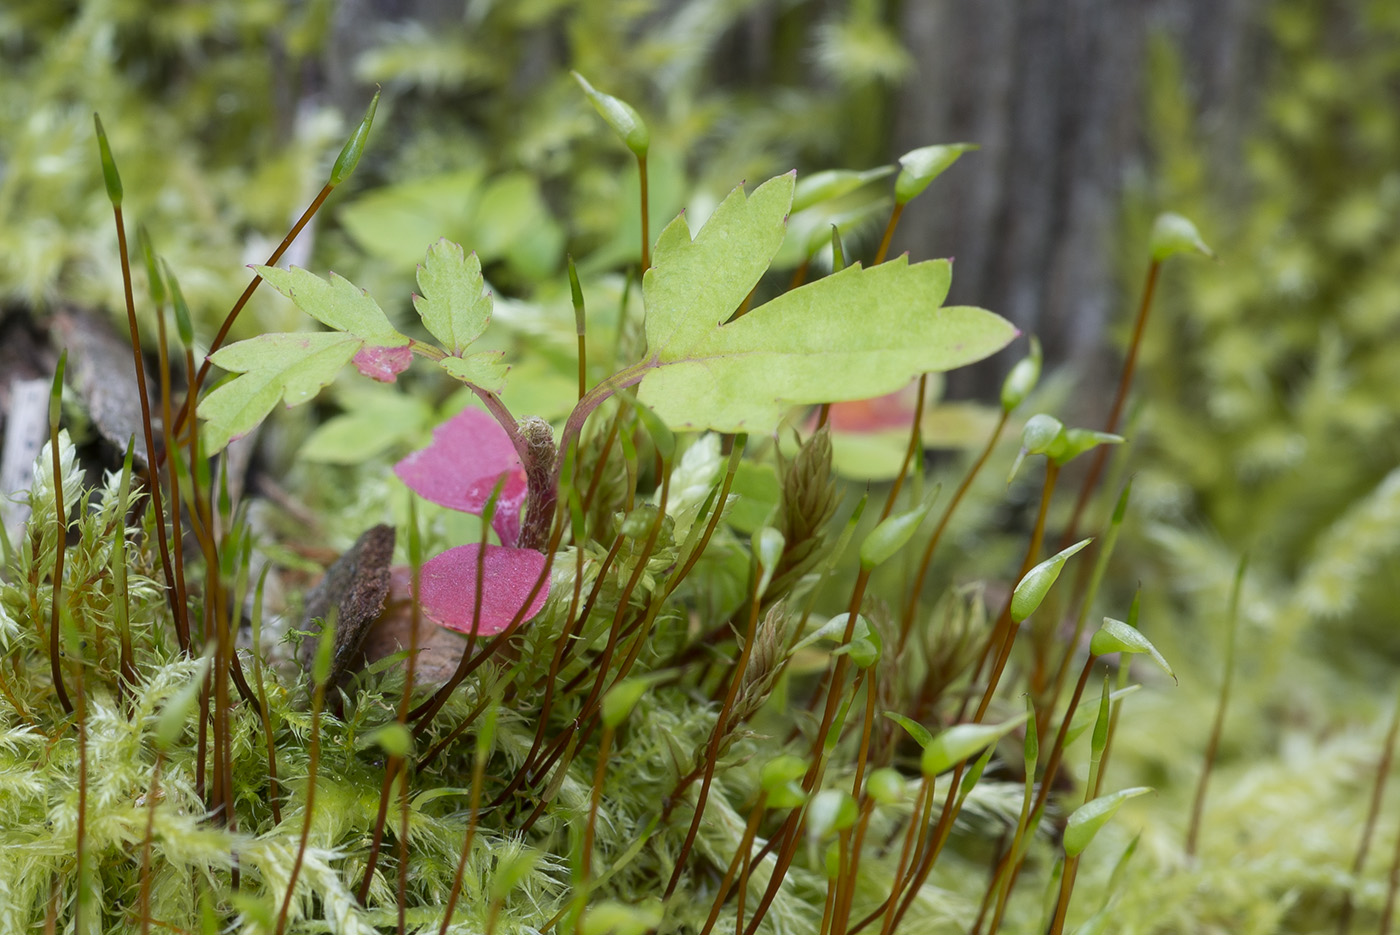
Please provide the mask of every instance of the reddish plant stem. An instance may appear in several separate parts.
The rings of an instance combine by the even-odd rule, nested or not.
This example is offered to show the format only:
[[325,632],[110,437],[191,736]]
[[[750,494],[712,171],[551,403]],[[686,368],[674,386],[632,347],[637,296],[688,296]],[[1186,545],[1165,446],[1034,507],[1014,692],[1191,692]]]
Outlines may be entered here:
[[[1008,595],[993,630],[983,648],[976,670],[980,672],[994,645],[997,651],[987,685],[973,720],[980,723],[994,695],[1014,644],[1017,628],[1011,618],[1011,595]],[[1046,465],[1046,471],[1039,510],[1030,545],[1015,580],[1019,582],[1034,566],[1042,546],[1049,505],[1054,493],[1059,472],[1059,465],[1050,459]]]
[[[1245,560],[1242,558],[1234,581],[1227,618],[1227,641],[1221,684],[1211,730],[1205,751],[1202,768],[1193,799],[1191,814],[1185,845],[1185,854],[1192,858],[1196,852],[1208,783],[1217,756],[1233,682],[1239,602],[1245,570]],[[1382,770],[1388,767],[1389,754],[1395,740],[1396,723],[1392,721],[1391,732],[1388,737],[1387,759],[1382,766]]]
[[303,821],[297,850],[285,895],[277,919],[274,935],[280,935],[284,932],[290,906],[303,862],[313,818],[316,783],[320,753],[320,718],[326,690],[326,678],[319,678],[313,692],[308,762],[307,789]]
[[124,295],[137,389],[142,415],[142,424],[148,469],[150,473],[149,491],[154,512],[159,550],[167,597],[175,618],[177,639],[181,650],[188,655],[190,647],[187,617],[183,622],[178,609],[171,555],[166,541],[165,522],[161,486],[159,482],[157,451],[154,440],[144,361],[141,352],[140,334],[135,311],[127,241],[120,204],[114,204],[113,209],[123,282]]
[[853,836],[848,859],[843,862],[843,871],[838,881],[835,910],[832,929],[833,935],[845,935],[854,898],[860,863],[861,852],[875,805],[874,800],[867,795],[861,803],[859,819]]
[[486,754],[482,752],[473,759],[472,783],[470,793],[469,819],[461,853],[455,872],[453,882],[445,908],[443,919],[437,935],[446,935],[463,883],[466,864],[469,856],[477,825],[479,812]]
[[903,460],[893,482],[892,487],[881,513],[880,520],[887,518],[892,511],[896,499],[901,489],[916,453],[921,451],[921,423],[923,415],[928,375],[921,374],[918,381],[916,405],[911,422],[910,435]]
[[[677,855],[673,871],[663,896],[663,901],[670,899],[678,884],[698,832],[716,767],[721,743],[750,659],[759,617],[760,597],[756,590],[761,581],[761,576],[757,571],[754,575],[755,592],[750,596],[751,611],[742,649],[732,672],[727,692],[711,733],[704,757],[703,778],[691,821],[685,838]],[[675,801],[682,791],[679,787],[668,799]]]
[[884,262],[891,244],[894,233],[904,209],[904,204],[896,201],[885,229],[878,249],[872,265],[877,265]]
[[[1396,706],[1392,710],[1392,714],[1385,738],[1360,842],[1351,869],[1352,876],[1358,881],[1364,866],[1381,807],[1390,771],[1400,725],[1400,696],[1397,696]],[[1353,913],[1352,888],[1348,887],[1338,921],[1338,935],[1347,935]]]
[[67,529],[67,511],[64,503],[58,429],[57,420],[52,420],[50,428],[50,440],[54,493],[55,521],[55,552],[52,576],[51,611],[49,648],[51,677],[60,703],[66,713],[72,713],[74,709],[65,687],[61,664],[61,609],[63,590],[63,577]]
[[[189,622],[187,588],[184,566],[182,516],[179,477],[175,459],[165,456],[165,466],[171,501],[171,532],[175,603],[173,610],[177,619],[177,631],[189,632]],[[162,420],[162,426],[172,426],[172,411],[171,366],[164,304],[156,308]],[[178,443],[173,434],[163,439],[166,448]],[[158,468],[152,468],[152,473],[158,478]]]
[[[188,420],[212,364],[209,358],[222,346],[238,316],[261,283],[261,276],[255,275],[223,321],[206,354],[205,359],[191,383],[185,404],[176,417],[176,422],[172,433],[176,435]],[[322,205],[333,189],[333,184],[327,182],[263,265],[274,266]]]
[[[608,724],[604,724],[600,741],[590,797],[589,807],[580,854],[580,889],[586,893],[591,875],[592,853],[595,838],[597,812],[601,802],[603,785],[606,777],[606,770],[614,735],[614,728]],[[582,923],[582,912],[578,921]]]
[[161,767],[163,762],[163,750],[158,748],[153,768],[151,785],[147,795],[147,817],[141,852],[140,869],[140,884],[138,902],[141,924],[141,935],[149,935],[151,921],[150,912],[150,863],[155,815],[155,807],[159,794],[159,783]]
[[1079,854],[1066,858],[1061,880],[1060,889],[1052,922],[1049,931],[1049,935],[1062,935],[1067,915],[1068,907],[1072,893],[1079,863]]
[[[1046,808],[1054,777],[1058,769],[1065,747],[1067,735],[1090,674],[1099,657],[1091,654],[1086,660],[1048,758],[1031,812],[1031,818],[1027,826],[1034,829],[1038,826]],[[1003,857],[1003,862],[1009,863],[1009,874],[1005,886],[1004,901],[1009,899],[1024,865],[1025,849],[1017,853],[1014,848]],[[1069,868],[1067,864],[1065,876],[1069,876]],[[995,935],[995,926],[990,935]],[[1026,729],[1033,729],[1032,724]]]
[[[619,533],[601,565],[582,611],[576,615],[572,614],[555,646],[545,686],[545,693],[532,746],[515,775],[492,805],[500,805],[519,787],[533,770],[548,726],[548,718],[551,713],[558,675],[574,634],[580,629],[590,613],[606,579],[607,574],[626,538]],[[582,577],[581,573],[576,578],[576,599]]]
[[976,460],[970,468],[945,508],[923,552],[901,620],[896,656],[904,649],[911,631],[918,606],[918,599],[931,564],[931,559],[952,516],[991,455],[1009,418],[1009,412],[1003,411],[992,434]]
[[[282,820],[279,801],[281,794],[277,771],[276,751],[271,723],[270,710],[267,701],[265,685],[262,671],[260,638],[255,644],[253,661],[255,682],[259,704],[259,716],[262,723],[267,750],[269,784],[268,801],[275,824],[280,825]],[[260,637],[263,588],[270,565],[265,565],[256,592],[254,613],[259,624],[256,631]]]
[[932,777],[923,776],[911,813],[911,817],[894,875],[891,895],[875,913],[860,922],[854,929],[858,931],[879,915],[882,919],[881,935],[889,935],[893,930],[894,914],[901,883],[907,871],[911,868],[913,856],[919,852],[924,836],[928,828],[934,792]]
[[[1131,384],[1157,284],[1161,261],[1154,259],[1149,265],[1131,340],[1113,404],[1104,431],[1114,433],[1117,429]],[[1060,549],[1066,548],[1076,540],[1079,523],[1096,486],[1108,456],[1109,446],[1099,445],[1094,453],[1069,520],[1062,535]]]
[[80,653],[74,661],[79,770],[75,857],[77,888],[73,921],[75,932],[83,932],[82,913],[88,900],[87,869],[87,843],[86,839],[89,783],[89,777],[87,715],[82,658]]
[[1386,898],[1378,929],[1379,935],[1390,935],[1397,893],[1400,889],[1400,837],[1398,835],[1388,874]]
[[759,797],[750,814],[741,840],[718,888],[708,917],[699,935],[709,935],[717,920],[722,907],[729,894],[736,872],[746,856],[750,853],[763,813],[767,797],[767,791],[760,791]]
[[[843,695],[842,687],[850,664],[850,655],[839,656],[826,691],[827,702],[820,727],[812,746],[812,764],[804,778],[803,788],[809,793],[819,785],[824,768],[823,752]],[[776,863],[768,885],[756,909],[752,920],[745,930],[745,935],[754,935],[777,893],[796,852],[798,831],[803,818],[802,809],[795,809],[773,839],[781,841]],[[841,643],[845,645],[851,642],[871,569],[863,566],[855,584],[848,607],[848,619]]]

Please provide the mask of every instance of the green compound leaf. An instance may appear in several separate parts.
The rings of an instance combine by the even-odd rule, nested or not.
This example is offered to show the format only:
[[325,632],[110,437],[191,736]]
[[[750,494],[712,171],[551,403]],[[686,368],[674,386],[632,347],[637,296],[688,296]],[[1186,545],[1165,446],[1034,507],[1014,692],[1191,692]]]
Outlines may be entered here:
[[503,363],[504,351],[492,351],[474,354],[463,357],[448,357],[439,362],[441,368],[458,380],[498,394],[504,390],[506,375],[510,367]]
[[751,291],[781,243],[784,216],[791,202],[794,178],[790,174],[768,181],[747,198],[738,189],[725,200],[692,242],[682,219],[669,225],[659,239],[644,284],[647,309],[648,360],[638,397],[674,428],[757,433],[772,432],[787,406],[876,397],[899,389],[917,374],[951,369],[979,360],[1004,347],[1018,333],[1010,323],[985,310],[968,307],[940,307],[951,281],[951,265],[945,260],[909,265],[904,257],[866,270],[857,265],[783,295],[729,324],[723,324]]
[[410,339],[393,328],[385,314],[367,292],[332,272],[328,281],[295,266],[287,270],[265,266],[254,266],[255,271],[267,282],[290,299],[302,310],[331,328],[348,333],[375,347],[393,348],[409,346]]
[[248,433],[282,400],[289,407],[308,401],[335,378],[337,373],[366,343],[354,335],[337,332],[308,332],[291,334],[268,334],[227,346],[210,357],[217,366],[240,375],[215,389],[198,407],[198,414],[206,420],[204,443],[209,454],[219,451],[232,440]]
[[493,306],[491,294],[485,291],[480,261],[475,252],[465,256],[461,246],[442,237],[429,249],[424,263],[417,267],[417,280],[422,293],[413,297],[414,305],[427,329],[450,354],[458,355],[483,333],[490,321]]
[[677,217],[659,234],[653,252],[653,266],[643,277],[648,354],[664,362],[684,357],[685,351],[701,341],[734,313],[767,269],[785,236],[785,221],[793,196],[795,173],[789,173],[766,182],[747,197],[740,185],[729,194],[692,241],[684,216]]

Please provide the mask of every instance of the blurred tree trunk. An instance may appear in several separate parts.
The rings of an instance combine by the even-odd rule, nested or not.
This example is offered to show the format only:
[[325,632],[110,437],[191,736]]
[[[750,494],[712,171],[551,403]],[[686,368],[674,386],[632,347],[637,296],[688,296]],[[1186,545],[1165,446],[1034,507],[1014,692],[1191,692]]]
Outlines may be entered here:
[[[1148,46],[1154,34],[1171,41],[1182,57],[1189,93],[1214,165],[1238,159],[1239,135],[1253,103],[1251,93],[1263,70],[1261,18],[1267,0],[1017,0],[904,0],[897,15],[899,30],[917,60],[916,72],[900,91],[895,112],[891,157],[929,142],[979,142],[982,150],[965,157],[906,213],[895,245],[917,257],[956,255],[952,301],[992,308],[1043,340],[1048,360],[1078,365],[1088,399],[1114,384],[1118,357],[1106,338],[1107,327],[1132,314],[1137,282],[1122,282],[1124,254],[1118,242],[1125,186],[1150,178],[1145,116]],[[978,367],[976,373],[958,376],[957,392],[986,395],[1000,375]]]

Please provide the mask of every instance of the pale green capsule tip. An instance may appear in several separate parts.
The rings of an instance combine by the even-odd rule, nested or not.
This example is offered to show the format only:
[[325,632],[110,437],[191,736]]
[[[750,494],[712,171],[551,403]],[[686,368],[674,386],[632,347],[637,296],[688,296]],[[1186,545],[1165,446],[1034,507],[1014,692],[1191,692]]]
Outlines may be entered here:
[[1153,261],[1159,262],[1177,253],[1192,252],[1214,259],[1216,255],[1204,241],[1192,221],[1179,214],[1167,212],[1156,217],[1150,236],[1150,248]]
[[637,111],[627,102],[598,90],[578,72],[571,72],[598,112],[623,141],[630,151],[641,160],[645,158],[649,148],[649,130]]
[[189,309],[178,280],[173,273],[163,258],[161,262],[165,280],[169,283],[171,297],[175,315],[177,332],[182,345],[187,349],[193,348],[194,339],[192,323]]
[[362,155],[375,115],[381,92],[376,90],[365,115],[354,133],[344,146],[333,166],[328,184],[332,187],[338,186],[354,172]]
[[56,429],[60,421],[63,382],[66,365],[67,349],[61,352],[55,371],[51,389],[48,414],[51,428]]
[[933,180],[952,165],[962,154],[980,148],[975,144],[957,143],[922,147],[907,153],[899,159],[901,170],[896,180],[895,193],[896,201],[901,207],[924,191]]
[[163,305],[166,299],[166,294],[163,280],[156,259],[152,242],[145,225],[141,223],[137,230],[137,241],[147,272],[151,296],[154,303],[158,305]]
[[120,207],[123,197],[123,189],[119,174],[114,160],[108,139],[98,114],[94,111],[94,119],[105,185],[109,199],[114,207]]
[[1029,340],[1030,346],[1030,353],[1014,366],[1003,383],[1000,400],[1003,411],[1009,413],[1020,405],[1033,390],[1037,384],[1041,373],[1043,356],[1041,345],[1037,337],[1031,336]]
[[576,322],[576,333],[581,336],[585,333],[585,304],[577,269],[573,258],[571,254],[566,257],[572,304],[574,309]]

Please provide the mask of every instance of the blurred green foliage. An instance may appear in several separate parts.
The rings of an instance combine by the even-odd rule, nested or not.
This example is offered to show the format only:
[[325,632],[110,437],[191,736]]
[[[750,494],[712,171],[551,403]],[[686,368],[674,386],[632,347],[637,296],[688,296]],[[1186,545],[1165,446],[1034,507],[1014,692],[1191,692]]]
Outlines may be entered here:
[[[1164,42],[1153,50],[1148,124],[1158,145],[1158,187],[1130,212],[1130,221],[1145,233],[1150,202],[1180,210],[1198,221],[1222,262],[1169,264],[1143,351],[1139,388],[1143,400],[1135,442],[1140,491],[1157,521],[1162,558],[1175,566],[1176,591],[1206,589],[1220,608],[1236,555],[1249,551],[1256,599],[1252,616],[1288,650],[1311,623],[1324,623],[1335,647],[1338,617],[1363,628],[1368,652],[1383,644],[1392,659],[1400,655],[1391,620],[1394,597],[1390,572],[1400,541],[1400,347],[1400,110],[1400,7],[1385,1],[1359,4],[1345,16],[1314,0],[1293,0],[1271,8],[1267,22],[1272,48],[1268,78],[1257,91],[1259,120],[1241,140],[1243,159],[1234,164],[1194,122],[1186,83],[1174,53]],[[1137,257],[1129,268],[1136,289],[1145,263]],[[1202,522],[1210,532],[1204,537],[1190,530]]]
[[[333,198],[314,232],[314,267],[332,266],[371,287],[406,284],[428,244],[445,235],[477,248],[497,286],[518,295],[559,274],[566,247],[596,273],[633,262],[638,238],[635,165],[582,101],[569,67],[639,107],[657,137],[651,169],[652,232],[686,206],[703,215],[739,180],[767,177],[797,165],[859,164],[883,157],[889,87],[907,72],[910,60],[883,21],[885,3],[857,0],[829,14],[830,4],[713,0],[678,4],[592,0],[410,4],[400,10],[418,20],[376,21],[371,7],[339,6],[327,0],[214,0],[195,4],[138,0],[17,0],[0,10],[0,83],[8,89],[0,108],[0,300],[43,309],[64,301],[119,308],[120,284],[109,212],[100,188],[90,112],[102,113],[127,187],[127,218],[145,223],[178,274],[206,331],[242,286],[245,263],[261,261],[319,187],[340,143],[377,83],[385,89],[384,107],[360,170]],[[261,295],[235,337],[288,325],[291,309]]]

